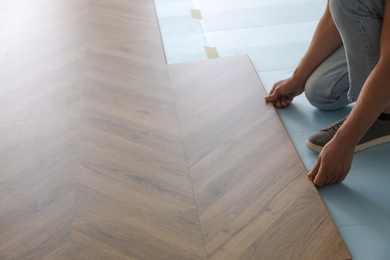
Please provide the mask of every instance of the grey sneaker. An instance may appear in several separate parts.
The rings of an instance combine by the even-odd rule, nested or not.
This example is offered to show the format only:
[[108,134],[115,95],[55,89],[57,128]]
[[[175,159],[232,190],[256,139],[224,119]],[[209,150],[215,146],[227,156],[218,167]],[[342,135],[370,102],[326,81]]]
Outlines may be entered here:
[[[390,121],[386,121],[377,119],[367,132],[362,138],[359,142],[355,148],[355,152],[358,152],[374,146],[389,142],[390,142]],[[346,117],[311,136],[307,139],[306,144],[307,148],[315,152],[320,153],[322,149],[333,137],[341,126],[345,121]]]

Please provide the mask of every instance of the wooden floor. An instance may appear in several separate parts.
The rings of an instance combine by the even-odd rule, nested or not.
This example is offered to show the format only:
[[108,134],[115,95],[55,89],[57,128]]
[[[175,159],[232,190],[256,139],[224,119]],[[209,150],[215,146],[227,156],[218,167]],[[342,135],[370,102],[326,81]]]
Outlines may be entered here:
[[153,0],[5,0],[0,2],[0,259],[274,259],[350,259],[349,253],[314,187],[306,177],[304,168],[273,109],[262,101],[265,93],[254,69],[246,56],[166,66]]

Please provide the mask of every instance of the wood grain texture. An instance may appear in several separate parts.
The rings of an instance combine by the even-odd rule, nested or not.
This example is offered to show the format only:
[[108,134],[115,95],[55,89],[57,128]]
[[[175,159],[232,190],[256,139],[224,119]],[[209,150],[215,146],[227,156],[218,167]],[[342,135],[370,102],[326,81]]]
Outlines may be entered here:
[[350,255],[315,188],[306,176],[305,170],[272,106],[266,104],[263,100],[266,94],[247,56],[237,57],[175,65],[169,65],[169,69],[172,87],[184,143],[207,252],[209,259],[350,259]]
[[[259,101],[263,93],[247,57],[167,67],[152,0],[33,0],[2,0],[0,4],[0,260],[40,259],[248,259],[282,259],[285,254],[301,259],[313,259],[320,254],[331,257],[346,255],[345,248],[314,188],[302,175],[302,166],[274,111]],[[316,255],[310,248],[318,248]],[[275,156],[281,157],[277,164]]]
[[83,94],[78,181],[76,193],[73,246],[73,259],[205,259],[205,251],[182,142],[156,19],[151,1],[112,1],[91,1],[88,22],[85,72]]
[[12,1],[6,0],[0,2],[0,40],[6,46],[3,61],[0,54],[0,208],[0,259],[70,259],[71,255],[73,217],[77,171],[79,140],[81,97],[82,89],[87,2],[81,0],[57,1]]
[[73,116],[69,116],[60,118],[13,122],[1,124],[0,151],[1,156],[0,195],[0,259],[64,259],[70,257],[75,190],[79,133],[79,117]]

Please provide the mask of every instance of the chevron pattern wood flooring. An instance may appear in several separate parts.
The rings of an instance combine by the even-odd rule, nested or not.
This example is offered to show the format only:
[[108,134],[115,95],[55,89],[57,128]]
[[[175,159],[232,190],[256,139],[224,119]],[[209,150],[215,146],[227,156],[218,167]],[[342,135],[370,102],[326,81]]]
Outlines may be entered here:
[[328,214],[316,190],[306,176],[304,168],[272,106],[265,104],[263,100],[266,94],[248,57],[237,57],[175,65],[169,65],[170,76],[195,196],[207,253],[209,259],[348,259],[350,255]]
[[350,256],[314,188],[303,175],[303,167],[273,110],[260,102],[263,92],[248,59],[241,57],[200,63],[166,66],[165,59],[152,0],[2,0],[0,4],[0,259],[281,259],[286,255],[298,258],[323,256],[315,259],[344,259]]

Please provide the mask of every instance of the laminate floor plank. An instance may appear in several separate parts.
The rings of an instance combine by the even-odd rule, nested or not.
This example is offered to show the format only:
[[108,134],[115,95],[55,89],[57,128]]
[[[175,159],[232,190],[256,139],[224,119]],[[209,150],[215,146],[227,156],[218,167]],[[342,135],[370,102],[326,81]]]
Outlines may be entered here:
[[[89,5],[88,30],[87,34],[88,38],[87,43],[90,45],[97,44],[99,45],[113,43],[135,41],[153,41],[161,42],[159,29],[155,11],[154,4],[149,1],[133,0],[130,3],[125,0],[112,0],[108,1],[100,0],[90,0]],[[161,43],[159,48],[162,48]]]
[[199,223],[199,218],[194,198],[168,75],[152,1],[133,1],[132,6],[126,1],[117,0],[109,3],[105,1],[91,1],[87,30],[87,42],[85,58],[85,74],[83,86],[81,118],[79,173],[76,195],[72,259],[206,259],[205,251]]
[[76,173],[78,157],[79,129],[79,114],[59,118],[13,122],[0,124],[0,152],[1,156],[0,177],[0,217],[1,221],[0,228],[0,259],[56,259],[65,259],[70,256],[72,234],[73,212],[75,196]]
[[80,117],[85,40],[86,8],[86,1],[24,1],[10,1],[6,0],[1,2],[0,13],[5,11],[8,15],[1,15],[0,39],[7,38],[1,42],[7,45],[0,73],[0,207],[0,259],[71,259],[73,217],[77,176],[80,124]]
[[66,4],[58,2],[54,3],[40,0],[33,5],[26,1],[20,2],[18,15],[21,16],[21,27],[13,34],[15,39],[10,46],[0,74],[1,87],[0,92],[0,122],[9,122],[19,120],[28,120],[58,117],[66,114],[71,110],[80,110],[80,100],[82,88],[83,68],[85,43],[86,1],[70,1]]
[[[62,70],[62,72],[52,76],[39,78],[31,85],[27,81],[23,83],[15,79],[6,80],[2,82],[10,86],[16,86],[12,89],[1,89],[0,92],[0,122],[10,122],[24,120],[30,120],[59,117],[79,111],[82,91],[81,85],[82,83],[80,69],[83,66],[76,65],[68,70]],[[0,76],[0,78],[7,78]]]
[[6,59],[9,48],[14,38],[14,34],[19,28],[21,18],[20,15],[20,0],[14,1],[1,1],[0,4],[0,72]]
[[184,64],[168,65],[172,87],[188,162],[207,252],[209,259],[349,259],[350,255],[347,248],[325,208],[314,186],[306,176],[306,172],[273,107],[265,104],[263,99],[266,94],[248,57],[235,57]]

